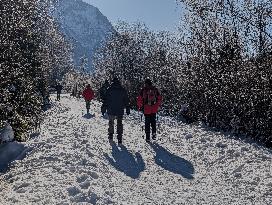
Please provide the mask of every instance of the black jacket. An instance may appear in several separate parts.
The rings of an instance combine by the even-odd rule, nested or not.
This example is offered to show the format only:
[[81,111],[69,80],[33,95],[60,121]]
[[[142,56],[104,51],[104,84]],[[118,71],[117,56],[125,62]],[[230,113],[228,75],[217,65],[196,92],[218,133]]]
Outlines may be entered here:
[[108,87],[109,89],[109,84],[105,83],[104,83],[100,89],[100,97],[103,103],[104,102],[106,98],[106,94]]
[[62,88],[63,89],[62,85],[59,84],[55,86],[55,88],[57,92],[57,93],[61,93]]
[[124,114],[124,109],[126,108],[127,112],[129,109],[129,102],[128,95],[126,89],[122,87],[120,83],[113,82],[111,85],[108,89],[106,93],[105,104],[105,106],[109,115],[118,116],[123,116]]

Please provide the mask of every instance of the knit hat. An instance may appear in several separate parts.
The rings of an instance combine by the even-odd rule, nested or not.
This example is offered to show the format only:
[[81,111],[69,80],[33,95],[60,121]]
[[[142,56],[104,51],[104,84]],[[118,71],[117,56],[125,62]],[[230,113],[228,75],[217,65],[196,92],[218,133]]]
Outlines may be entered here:
[[150,79],[146,79],[145,82],[146,85],[151,86],[152,85],[152,81]]
[[116,77],[114,77],[112,81],[114,83],[120,83],[119,79]]

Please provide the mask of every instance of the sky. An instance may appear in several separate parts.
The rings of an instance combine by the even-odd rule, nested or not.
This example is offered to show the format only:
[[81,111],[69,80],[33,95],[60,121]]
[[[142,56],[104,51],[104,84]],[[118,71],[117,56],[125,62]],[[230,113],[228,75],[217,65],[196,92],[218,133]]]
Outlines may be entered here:
[[118,20],[125,21],[131,23],[138,21],[145,23],[149,28],[155,31],[160,31],[164,30],[176,32],[178,26],[181,14],[181,10],[180,6],[176,2],[176,0],[82,0],[92,5],[97,7],[109,20],[114,26]]

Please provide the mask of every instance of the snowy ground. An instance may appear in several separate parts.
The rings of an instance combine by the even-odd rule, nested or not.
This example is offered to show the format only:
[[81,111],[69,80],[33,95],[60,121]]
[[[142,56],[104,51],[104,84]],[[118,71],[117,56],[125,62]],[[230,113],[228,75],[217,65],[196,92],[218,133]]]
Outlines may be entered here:
[[198,125],[191,126],[178,123],[170,119],[163,118],[160,128],[160,138],[156,143],[146,144],[142,137],[141,129],[139,123],[139,116],[136,112],[125,118],[124,123],[124,141],[123,146],[109,144],[107,138],[107,120],[99,116],[100,104],[94,101],[92,105],[94,116],[85,116],[84,101],[72,98],[66,95],[48,112],[45,120],[41,127],[40,135],[34,136],[22,146],[27,147],[26,157],[22,160],[18,160],[11,163],[9,170],[0,176],[0,204],[125,204],[242,204],[272,204],[272,152],[255,144],[249,144],[230,137],[225,136],[221,133],[210,131]]

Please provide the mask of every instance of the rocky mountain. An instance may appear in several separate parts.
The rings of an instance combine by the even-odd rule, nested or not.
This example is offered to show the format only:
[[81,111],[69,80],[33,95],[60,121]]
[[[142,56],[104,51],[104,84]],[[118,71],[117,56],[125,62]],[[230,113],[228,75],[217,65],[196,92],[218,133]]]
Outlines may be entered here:
[[86,70],[92,72],[94,68],[92,64],[93,58],[95,51],[101,47],[110,33],[114,32],[114,28],[109,21],[99,10],[99,9],[91,5],[80,0],[59,0],[56,6],[56,9],[54,13],[54,16],[59,24],[63,32],[67,38],[73,45],[74,59],[75,65],[79,68],[77,69],[82,69],[83,59],[85,59],[86,65]]

